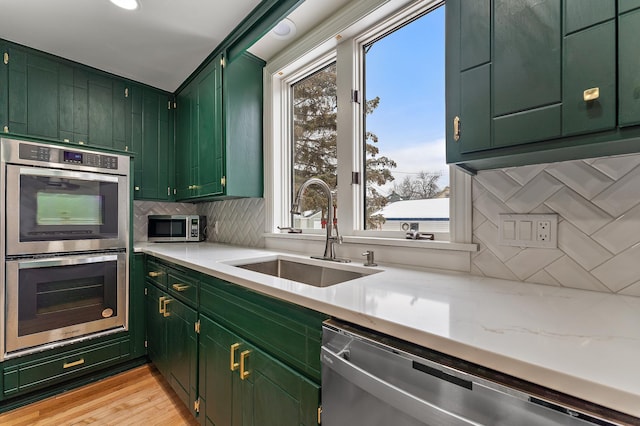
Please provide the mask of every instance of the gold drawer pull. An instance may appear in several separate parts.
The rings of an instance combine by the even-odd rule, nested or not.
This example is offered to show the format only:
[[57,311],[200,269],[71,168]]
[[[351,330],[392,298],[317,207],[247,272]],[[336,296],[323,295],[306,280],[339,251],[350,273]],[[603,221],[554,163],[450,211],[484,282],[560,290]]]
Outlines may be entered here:
[[63,364],[63,368],[65,369],[73,367],[84,364],[85,362],[84,358],[82,358],[78,360],[73,362]]
[[181,292],[187,290],[190,286],[185,284],[175,283],[172,286],[173,289],[179,292]]
[[233,371],[237,370],[239,366],[239,363],[235,362],[235,354],[236,350],[240,347],[240,343],[235,343],[230,346],[230,370]]
[[163,302],[163,317],[168,317],[170,316],[170,312],[167,310],[167,306],[171,301],[172,303],[172,299],[166,298],[165,299]]
[[244,380],[250,375],[250,372],[245,370],[245,364],[250,352],[249,350],[246,350],[240,353],[240,377],[243,381]]
[[584,91],[583,94],[583,98],[585,102],[593,101],[599,98],[599,89],[600,88],[596,87],[595,88],[591,88]]
[[163,275],[163,272],[160,272],[150,271],[148,274],[149,277],[155,278]]
[[166,308],[163,302],[164,302],[166,298],[167,297],[163,296],[159,298],[159,313],[164,314]]

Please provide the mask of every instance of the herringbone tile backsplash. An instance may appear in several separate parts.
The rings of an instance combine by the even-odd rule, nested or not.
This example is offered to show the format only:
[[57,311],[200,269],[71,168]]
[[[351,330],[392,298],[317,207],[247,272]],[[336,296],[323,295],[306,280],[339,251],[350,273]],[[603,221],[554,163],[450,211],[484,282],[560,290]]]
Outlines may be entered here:
[[265,211],[264,198],[244,198],[197,204],[198,214],[207,216],[208,230],[208,241],[224,243],[248,247],[264,247]]
[[[473,241],[479,245],[479,251],[472,256],[472,274],[529,282],[640,296],[640,155],[626,155],[485,171],[481,171],[473,178]],[[558,249],[522,248],[498,245],[498,219],[500,213],[558,213]]]
[[194,204],[188,203],[173,203],[134,201],[134,241],[147,241],[147,215],[160,214],[197,214],[207,216],[208,230],[208,241],[224,243],[250,247],[264,247],[264,240],[263,236],[265,224],[264,200],[260,198],[246,198]]

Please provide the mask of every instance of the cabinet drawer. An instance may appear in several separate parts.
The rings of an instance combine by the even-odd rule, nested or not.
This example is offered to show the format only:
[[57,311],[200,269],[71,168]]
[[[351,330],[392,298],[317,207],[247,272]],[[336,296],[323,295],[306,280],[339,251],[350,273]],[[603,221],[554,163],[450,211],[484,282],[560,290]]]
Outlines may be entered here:
[[197,307],[198,303],[198,280],[195,278],[173,269],[170,267],[167,271],[167,286],[170,294],[180,300],[193,307]]
[[61,354],[7,368],[3,371],[4,379],[4,396],[9,396],[39,388],[77,376],[96,369],[118,360],[121,355],[121,342],[117,341],[106,344],[92,346],[85,349]]
[[166,288],[167,284],[167,267],[160,263],[155,261],[148,258],[146,263],[145,274],[147,280],[153,283],[161,288]]

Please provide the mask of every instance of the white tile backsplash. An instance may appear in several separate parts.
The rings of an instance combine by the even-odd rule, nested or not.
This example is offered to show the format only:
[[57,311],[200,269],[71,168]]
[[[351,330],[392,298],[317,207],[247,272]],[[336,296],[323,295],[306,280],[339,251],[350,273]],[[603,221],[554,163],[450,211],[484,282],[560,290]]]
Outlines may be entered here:
[[[472,256],[471,274],[519,280],[527,282],[633,295],[640,295],[640,185],[640,155],[635,154],[484,171],[480,171],[473,181],[473,238],[480,250]],[[497,245],[498,214],[513,213],[555,213],[559,214],[558,249],[522,249]]]

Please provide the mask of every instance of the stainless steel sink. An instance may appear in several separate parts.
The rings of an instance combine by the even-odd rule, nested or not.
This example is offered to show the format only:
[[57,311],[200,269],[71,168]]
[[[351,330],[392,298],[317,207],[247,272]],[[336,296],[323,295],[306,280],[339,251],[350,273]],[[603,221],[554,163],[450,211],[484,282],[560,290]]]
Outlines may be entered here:
[[336,284],[366,276],[381,271],[375,270],[357,271],[346,269],[339,269],[317,264],[310,264],[279,258],[278,259],[244,264],[235,266],[245,269],[269,275],[294,281],[318,287],[328,287]]

